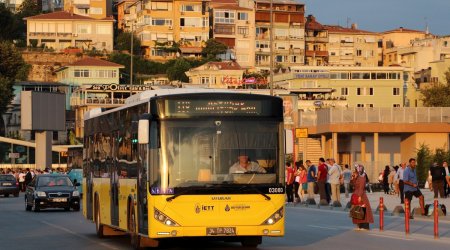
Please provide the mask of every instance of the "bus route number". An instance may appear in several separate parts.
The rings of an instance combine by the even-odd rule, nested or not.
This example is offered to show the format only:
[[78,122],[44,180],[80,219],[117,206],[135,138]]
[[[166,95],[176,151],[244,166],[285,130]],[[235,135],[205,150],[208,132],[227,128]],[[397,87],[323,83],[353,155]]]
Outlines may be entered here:
[[282,188],[269,188],[269,193],[280,194],[280,193],[284,193],[284,189]]

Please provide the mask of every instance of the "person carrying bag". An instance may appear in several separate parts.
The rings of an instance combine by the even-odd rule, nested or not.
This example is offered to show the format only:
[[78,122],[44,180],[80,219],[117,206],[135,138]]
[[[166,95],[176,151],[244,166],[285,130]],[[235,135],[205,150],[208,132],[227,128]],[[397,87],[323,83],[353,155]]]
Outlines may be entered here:
[[356,225],[356,230],[370,230],[369,223],[374,223],[373,214],[371,208],[370,203],[365,191],[366,178],[363,165],[355,164],[356,170],[352,176],[352,181],[354,185],[355,189],[352,195],[351,200],[352,207],[351,207],[349,216],[352,218],[352,222]]

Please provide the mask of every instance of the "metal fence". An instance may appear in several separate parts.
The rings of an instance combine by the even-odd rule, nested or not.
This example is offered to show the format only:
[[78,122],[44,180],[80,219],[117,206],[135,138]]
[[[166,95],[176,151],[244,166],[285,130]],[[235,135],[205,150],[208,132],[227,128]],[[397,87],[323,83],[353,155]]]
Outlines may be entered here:
[[327,124],[352,123],[450,123],[450,107],[422,107],[420,108],[331,108],[321,109],[314,111],[299,111],[299,126],[313,126]]

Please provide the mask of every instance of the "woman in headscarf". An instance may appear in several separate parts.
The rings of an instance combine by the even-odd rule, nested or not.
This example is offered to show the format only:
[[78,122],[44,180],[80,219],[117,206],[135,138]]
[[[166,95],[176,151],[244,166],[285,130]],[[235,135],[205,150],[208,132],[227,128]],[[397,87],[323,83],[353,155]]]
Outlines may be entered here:
[[369,224],[374,222],[373,215],[368,197],[367,197],[365,189],[366,181],[366,174],[364,170],[364,166],[359,164],[355,164],[356,170],[352,176],[352,180],[354,187],[354,192],[353,194],[357,196],[357,198],[359,205],[366,208],[365,214],[365,218],[360,220],[352,218],[352,222],[356,225],[357,230],[370,230]]

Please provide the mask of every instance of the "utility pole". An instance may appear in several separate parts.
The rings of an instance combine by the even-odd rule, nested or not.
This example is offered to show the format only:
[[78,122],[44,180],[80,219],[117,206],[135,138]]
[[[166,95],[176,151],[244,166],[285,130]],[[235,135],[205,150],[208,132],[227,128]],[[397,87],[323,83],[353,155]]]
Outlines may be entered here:
[[130,51],[131,53],[130,70],[130,97],[132,94],[133,76],[133,54],[134,54],[133,50],[134,40],[133,42],[134,34],[134,21],[132,21],[131,26],[131,47]]
[[269,39],[270,51],[270,71],[269,69],[270,75],[269,81],[270,95],[272,96],[274,95],[273,86],[273,72],[274,66],[273,47],[273,35],[274,31],[273,26],[273,0],[270,0],[270,35]]

